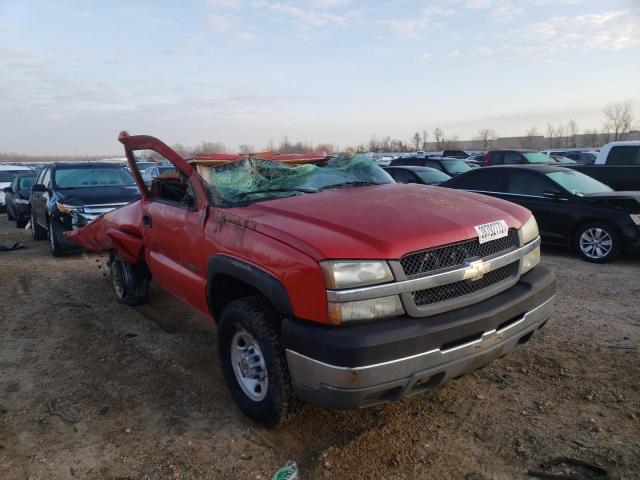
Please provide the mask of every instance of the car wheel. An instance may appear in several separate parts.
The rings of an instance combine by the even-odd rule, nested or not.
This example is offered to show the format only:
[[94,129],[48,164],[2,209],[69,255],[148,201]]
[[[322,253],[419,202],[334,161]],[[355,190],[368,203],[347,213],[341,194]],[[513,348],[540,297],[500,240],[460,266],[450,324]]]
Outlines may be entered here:
[[30,218],[31,222],[31,226],[32,238],[37,241],[43,240],[47,238],[47,230],[40,226],[35,219],[34,215],[32,212]]
[[116,298],[119,303],[131,306],[135,306],[143,304],[148,301],[150,275],[145,263],[131,264],[125,261],[115,254],[109,262],[110,273],[112,284]]
[[62,231],[58,225],[55,221],[49,221],[49,229],[48,233],[50,250],[53,257],[58,257],[62,256],[66,253],[63,248],[60,242],[60,236],[62,235]]
[[602,222],[594,222],[583,225],[578,229],[575,236],[575,248],[584,260],[596,263],[604,263],[610,261],[619,256],[621,248],[619,236],[615,230],[610,226]]
[[261,297],[255,296],[234,301],[227,305],[222,312],[218,327],[218,351],[222,371],[227,385],[236,404],[243,413],[264,426],[271,427],[285,420],[293,409],[294,399],[291,390],[289,373],[284,353],[276,327],[280,319],[269,303]]

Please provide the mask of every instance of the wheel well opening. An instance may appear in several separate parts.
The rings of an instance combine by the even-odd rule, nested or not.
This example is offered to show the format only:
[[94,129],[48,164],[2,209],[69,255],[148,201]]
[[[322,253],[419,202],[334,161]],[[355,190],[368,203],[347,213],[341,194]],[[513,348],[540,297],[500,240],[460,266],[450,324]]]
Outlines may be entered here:
[[214,319],[216,322],[225,306],[231,302],[240,298],[253,295],[262,295],[261,292],[254,287],[232,276],[225,274],[216,274],[211,278],[210,293],[210,309]]

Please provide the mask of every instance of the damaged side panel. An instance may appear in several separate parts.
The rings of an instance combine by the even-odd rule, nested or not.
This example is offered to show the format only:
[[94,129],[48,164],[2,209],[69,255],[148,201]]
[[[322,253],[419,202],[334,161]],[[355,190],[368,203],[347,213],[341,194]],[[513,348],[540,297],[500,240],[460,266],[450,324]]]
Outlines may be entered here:
[[79,230],[66,233],[67,238],[74,243],[93,251],[100,251],[115,250],[126,262],[133,263],[144,260],[144,245],[142,219],[142,206],[140,199],[125,206],[101,216],[85,227]]

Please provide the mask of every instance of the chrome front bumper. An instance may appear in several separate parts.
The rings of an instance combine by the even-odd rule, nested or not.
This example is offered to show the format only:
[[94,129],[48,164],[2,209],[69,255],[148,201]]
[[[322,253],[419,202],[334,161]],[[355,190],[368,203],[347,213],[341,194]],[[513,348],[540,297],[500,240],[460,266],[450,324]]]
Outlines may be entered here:
[[[470,372],[515,349],[519,343],[525,343],[534,331],[542,326],[552,313],[555,295],[520,316],[509,321],[495,329],[481,333],[477,338],[465,339],[461,343],[451,342],[434,349],[406,357],[375,364],[347,367],[329,364],[308,357],[289,349],[286,350],[287,361],[294,387],[304,397],[321,390],[344,393],[351,392],[358,396],[357,406],[365,406],[421,392],[444,381]],[[391,397],[384,392],[392,392]]]

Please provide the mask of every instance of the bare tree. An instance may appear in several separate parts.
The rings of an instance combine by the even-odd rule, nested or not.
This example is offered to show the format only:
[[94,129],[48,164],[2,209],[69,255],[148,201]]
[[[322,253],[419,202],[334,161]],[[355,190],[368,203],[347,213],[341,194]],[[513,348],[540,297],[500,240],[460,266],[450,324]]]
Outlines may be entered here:
[[533,127],[527,130],[525,134],[520,140],[521,147],[527,149],[533,149],[537,147],[538,140],[539,134],[537,127]]
[[609,104],[603,111],[605,118],[605,122],[604,127],[607,133],[613,133],[613,141],[623,140],[633,124],[633,103],[628,100],[628,101]]
[[243,144],[239,145],[239,152],[243,154],[248,154],[254,152],[255,152],[255,150],[253,146],[249,144]]
[[591,129],[593,130],[588,130],[584,132],[583,136],[583,140],[584,146],[591,147],[600,147],[599,135],[596,129]]
[[567,134],[569,142],[568,146],[573,148],[577,147],[579,130],[576,122],[571,118],[567,125]]
[[557,139],[557,143],[556,147],[558,148],[563,147],[567,147],[567,139],[565,131],[565,126],[561,124],[560,124],[556,127],[555,132]]
[[550,123],[548,124],[547,125],[547,134],[548,144],[549,148],[555,148],[556,146],[556,130],[554,126]]
[[426,130],[423,130],[422,135],[422,150],[425,151],[427,150],[427,146],[428,134]]
[[442,150],[446,149],[446,139],[444,131],[443,131],[439,128],[435,128],[433,134],[434,143],[437,150]]
[[475,140],[479,141],[483,150],[490,150],[493,144],[497,139],[497,135],[495,131],[491,129],[480,129],[475,139]]
[[412,139],[412,143],[414,147],[415,145],[415,151],[420,150],[420,147],[422,143],[422,138],[420,132],[416,132],[413,136]]

